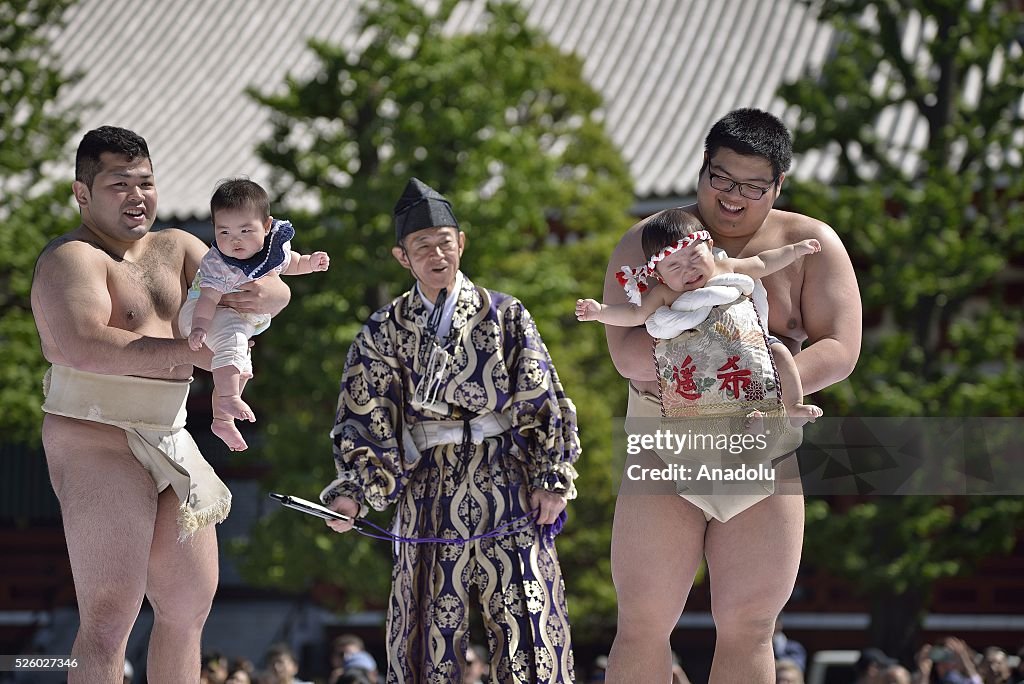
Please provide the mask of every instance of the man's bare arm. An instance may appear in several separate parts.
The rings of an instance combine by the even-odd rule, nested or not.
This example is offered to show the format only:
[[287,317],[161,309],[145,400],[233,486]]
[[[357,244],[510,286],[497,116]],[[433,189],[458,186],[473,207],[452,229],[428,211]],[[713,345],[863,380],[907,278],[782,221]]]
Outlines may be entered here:
[[843,380],[852,373],[860,354],[862,329],[862,312],[858,284],[849,256],[840,239],[830,227],[824,226],[820,232],[821,253],[804,261],[804,281],[802,285],[800,308],[807,339],[804,347],[795,357],[805,393],[810,394]]
[[[656,379],[656,371],[651,354],[652,339],[643,326],[629,328],[606,326],[606,336],[610,355],[619,374],[628,379],[639,381],[652,381]],[[612,255],[606,273],[603,296],[603,302],[607,304],[620,304],[628,301],[625,291],[614,275],[625,265],[635,266],[645,262],[641,243],[642,221],[630,229],[622,238]]]
[[126,375],[168,370],[174,367],[201,362],[202,354],[190,350],[186,341],[152,337],[113,327],[108,324],[112,313],[112,299],[106,283],[107,273],[104,257],[91,246],[80,242],[67,242],[51,249],[40,257],[34,275],[31,298],[33,311],[42,338],[44,355],[51,362],[101,374]]
[[237,292],[226,294],[220,299],[220,304],[234,309],[241,313],[256,313],[276,315],[286,307],[290,300],[291,294],[290,290],[278,274],[269,274],[242,285]]

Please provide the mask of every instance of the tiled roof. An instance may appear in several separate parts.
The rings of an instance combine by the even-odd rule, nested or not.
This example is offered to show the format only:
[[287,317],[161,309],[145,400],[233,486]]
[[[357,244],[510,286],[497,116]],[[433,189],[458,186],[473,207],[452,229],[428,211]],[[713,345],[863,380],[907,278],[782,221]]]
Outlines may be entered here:
[[[97,108],[80,110],[83,131],[105,124],[122,125],[143,134],[149,143],[160,185],[161,219],[205,216],[209,194],[219,179],[240,174],[266,180],[267,169],[254,153],[256,144],[269,136],[268,112],[245,94],[247,85],[265,91],[281,88],[287,74],[301,78],[310,75],[317,63],[305,45],[309,37],[352,44],[358,0],[158,0],[81,0],[67,11],[65,27],[53,35],[55,49],[65,68],[82,72],[82,79],[62,93],[63,102],[79,105],[95,101]],[[577,53],[584,61],[584,76],[604,96],[606,128],[625,156],[634,177],[638,206],[660,207],[691,194],[698,171],[704,135],[715,120],[731,109],[750,105],[785,115],[784,103],[774,95],[779,85],[824,60],[833,31],[817,23],[797,0],[523,0],[530,24],[543,30],[560,49]],[[452,21],[452,31],[469,31],[480,22],[483,2],[463,2]]]

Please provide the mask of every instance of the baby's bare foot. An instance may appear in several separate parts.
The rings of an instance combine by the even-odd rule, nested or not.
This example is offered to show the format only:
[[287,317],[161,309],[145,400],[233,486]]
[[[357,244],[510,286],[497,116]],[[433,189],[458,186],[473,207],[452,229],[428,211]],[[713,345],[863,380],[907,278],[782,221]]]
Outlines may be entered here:
[[809,422],[813,422],[823,415],[823,410],[816,405],[797,404],[785,408],[792,427],[800,427]]
[[746,415],[744,427],[747,434],[756,435],[762,434],[764,431],[764,415],[759,410],[754,410]]
[[229,418],[214,418],[211,425],[211,431],[218,437],[233,451],[243,451],[247,449],[247,444],[236,427],[233,419]]
[[247,403],[243,401],[239,395],[215,395],[213,399],[213,409],[215,417],[225,418],[230,417],[251,422],[255,422],[255,417],[254,413]]

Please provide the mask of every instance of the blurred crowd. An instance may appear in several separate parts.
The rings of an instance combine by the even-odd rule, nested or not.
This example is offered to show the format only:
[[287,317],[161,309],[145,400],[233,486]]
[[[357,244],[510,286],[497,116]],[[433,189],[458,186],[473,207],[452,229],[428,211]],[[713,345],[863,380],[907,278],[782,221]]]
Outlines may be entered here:
[[[1024,645],[1010,654],[1002,648],[991,645],[976,651],[962,639],[950,635],[934,644],[924,643],[916,652],[913,662],[902,663],[879,648],[863,648],[853,666],[855,684],[1024,684]],[[329,675],[310,681],[299,677],[301,663],[290,647],[282,643],[272,645],[266,651],[259,666],[248,659],[233,657],[217,652],[206,652],[202,658],[201,684],[382,684],[384,676],[361,638],[352,634],[343,634],[331,642]],[[808,654],[802,644],[786,636],[780,619],[776,626],[773,644],[776,660],[776,684],[807,684]],[[471,644],[465,655],[467,666],[461,684],[482,684],[489,681],[487,648],[478,644]],[[603,682],[608,657],[599,655],[583,672],[577,671],[578,681],[592,683]],[[679,657],[673,653],[673,684],[691,684]],[[124,683],[131,684],[134,678],[134,667],[126,662]]]
[[[1005,650],[996,646],[988,646],[977,652],[963,640],[953,636],[947,636],[934,644],[925,643],[916,652],[913,662],[903,663],[878,648],[867,648],[861,651],[854,667],[854,684],[1024,684],[1024,645],[1012,659]],[[805,674],[807,667],[806,651],[798,643],[785,639],[775,641],[776,665],[776,684],[806,684]],[[780,651],[779,642],[789,645],[787,650]]]
[[[288,645],[281,643],[270,646],[263,658],[262,669],[258,669],[253,663],[244,659],[230,658],[220,653],[214,652],[203,654],[200,684],[313,684],[307,680],[299,678],[301,664],[296,655]],[[366,649],[362,639],[352,634],[343,634],[332,641],[330,653],[330,672],[325,684],[377,684],[380,678],[376,660]]]
[[[375,659],[366,649],[364,641],[358,635],[344,634],[332,640],[330,652],[330,672],[326,678],[319,678],[311,682],[299,677],[302,665],[294,652],[285,644],[273,644],[263,656],[262,670],[246,659],[232,658],[217,652],[205,653],[202,658],[201,684],[378,684],[385,681]],[[487,650],[479,645],[471,645],[466,654],[467,669],[460,684],[483,684],[486,671]]]
[[[295,652],[287,644],[277,643],[270,646],[264,654],[259,665],[246,658],[228,656],[215,650],[202,654],[200,684],[377,684],[384,681],[375,659],[366,649],[362,638],[351,634],[343,634],[332,641],[330,653],[330,672],[326,679],[320,677],[313,682],[299,677],[301,664]],[[132,684],[135,676],[133,664],[125,662],[124,684]],[[463,684],[481,684],[479,678],[471,680],[467,679]],[[467,656],[467,661],[478,660],[477,651],[473,651],[472,656]]]

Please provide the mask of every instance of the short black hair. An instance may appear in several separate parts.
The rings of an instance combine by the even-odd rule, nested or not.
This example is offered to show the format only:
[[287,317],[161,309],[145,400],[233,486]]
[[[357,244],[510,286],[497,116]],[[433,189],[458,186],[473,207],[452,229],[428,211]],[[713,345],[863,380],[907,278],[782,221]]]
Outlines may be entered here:
[[265,660],[268,664],[272,660],[281,657],[287,657],[293,661],[297,661],[294,653],[288,644],[281,642],[277,642],[269,646],[265,654]]
[[672,245],[693,232],[706,229],[693,213],[677,208],[673,208],[662,211],[650,217],[644,225],[642,236],[642,246],[645,256],[648,260],[668,246]]
[[720,148],[725,147],[741,155],[762,157],[770,163],[776,180],[791,167],[793,147],[791,134],[782,121],[770,113],[755,108],[743,108],[730,112],[716,122],[710,130],[705,140],[705,152],[707,157],[701,169],[701,174],[707,168],[710,160]]
[[216,188],[210,202],[211,220],[215,222],[215,215],[218,210],[252,209],[258,213],[263,221],[269,217],[269,198],[267,192],[258,184],[246,178],[232,178],[220,182]]
[[91,191],[95,178],[102,169],[101,155],[108,152],[124,156],[131,160],[144,158],[152,164],[148,147],[144,138],[127,129],[110,126],[103,126],[85,133],[79,145],[76,154],[75,179],[85,184]]

